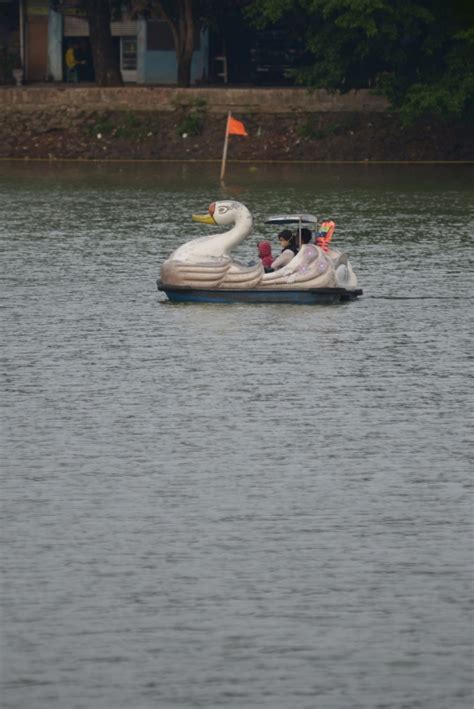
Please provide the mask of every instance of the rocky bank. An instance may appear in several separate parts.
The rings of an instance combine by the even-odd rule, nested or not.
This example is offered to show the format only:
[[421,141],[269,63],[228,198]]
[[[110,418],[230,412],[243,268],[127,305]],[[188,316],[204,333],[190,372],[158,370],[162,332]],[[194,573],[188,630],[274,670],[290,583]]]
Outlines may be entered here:
[[[0,158],[110,160],[221,160],[226,115],[191,113],[179,109],[175,111],[135,110],[88,110],[58,107],[21,110],[13,107],[3,111],[0,117]],[[472,124],[439,120],[421,121],[409,127],[404,127],[395,113],[382,112],[327,112],[320,112],[270,115],[262,113],[239,114],[248,132],[248,137],[231,136],[228,155],[228,160],[261,161],[474,161],[474,133]]]

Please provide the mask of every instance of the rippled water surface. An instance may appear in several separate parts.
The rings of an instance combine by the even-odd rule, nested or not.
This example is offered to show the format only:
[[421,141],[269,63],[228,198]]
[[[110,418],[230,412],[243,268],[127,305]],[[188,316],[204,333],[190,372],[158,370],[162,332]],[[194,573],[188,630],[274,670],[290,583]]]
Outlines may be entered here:
[[[473,218],[472,167],[323,166],[250,169],[231,165],[227,187],[218,186],[218,166],[81,166],[4,163],[0,165],[0,243],[2,255],[2,535],[1,694],[4,709],[146,709],[172,707],[304,709],[463,709],[472,706],[473,632],[472,601],[472,402]],[[204,212],[210,202],[227,195],[245,202],[255,216],[255,235],[237,251],[244,260],[255,256],[257,239],[275,235],[262,221],[269,213],[302,210],[337,219],[335,244],[347,249],[365,295],[357,302],[336,306],[172,305],[155,288],[161,262],[180,243],[210,229],[189,220],[192,212]]]

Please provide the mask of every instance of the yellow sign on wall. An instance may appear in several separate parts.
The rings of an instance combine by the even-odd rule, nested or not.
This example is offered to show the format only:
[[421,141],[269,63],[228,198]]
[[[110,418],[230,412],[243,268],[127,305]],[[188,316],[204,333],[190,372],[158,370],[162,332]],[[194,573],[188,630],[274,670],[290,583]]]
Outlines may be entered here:
[[80,0],[59,0],[53,4],[54,9],[59,12],[64,16],[79,17],[86,17],[87,13],[82,5],[81,6]]
[[27,16],[38,15],[48,15],[49,5],[48,0],[26,0],[26,4],[25,8]]

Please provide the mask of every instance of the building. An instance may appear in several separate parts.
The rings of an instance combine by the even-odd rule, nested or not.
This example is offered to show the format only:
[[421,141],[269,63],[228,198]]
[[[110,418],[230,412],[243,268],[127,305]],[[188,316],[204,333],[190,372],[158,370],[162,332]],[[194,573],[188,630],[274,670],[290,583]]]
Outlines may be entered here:
[[[64,57],[69,45],[77,44],[83,63],[80,68],[80,80],[93,82],[95,78],[90,44],[88,23],[81,10],[77,0],[63,1],[61,13],[54,10],[49,0],[0,0],[0,18],[3,8],[7,8],[9,19],[17,11],[17,32],[9,31],[9,44],[19,53],[24,70],[24,80],[28,82],[48,81],[63,82],[66,75]],[[167,22],[156,19],[133,19],[124,15],[121,20],[110,24],[124,82],[143,84],[167,84],[172,85],[177,83],[177,60],[171,30]],[[195,44],[191,68],[191,83],[196,84],[208,81],[209,46],[207,29],[196,31]]]
[[[4,32],[0,21],[0,82],[11,82],[11,56],[20,57],[26,82],[62,82],[66,80],[65,53],[72,44],[76,45],[83,63],[79,69],[79,80],[85,82],[94,82],[95,78],[89,34],[89,27],[79,0],[0,0],[0,18],[5,17]],[[194,50],[191,68],[191,84],[228,83],[235,85],[259,85],[274,86],[291,85],[294,81],[289,70],[298,65],[300,53],[295,50],[295,41],[286,27],[262,29],[251,28],[236,5],[233,10],[221,14],[219,21],[212,32],[205,28],[197,29],[194,39]],[[157,19],[131,18],[124,13],[119,21],[111,21],[111,31],[124,82],[151,85],[177,85],[177,60],[171,29],[167,22]],[[2,50],[5,55],[3,62],[5,69],[2,76]],[[60,3],[61,13],[55,10]],[[8,59],[8,47],[11,55]]]

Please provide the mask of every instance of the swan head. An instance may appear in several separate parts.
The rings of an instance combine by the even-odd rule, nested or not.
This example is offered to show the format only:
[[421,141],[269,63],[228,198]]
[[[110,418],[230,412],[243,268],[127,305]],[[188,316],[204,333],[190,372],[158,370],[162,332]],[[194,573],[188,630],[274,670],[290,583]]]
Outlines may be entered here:
[[187,242],[178,247],[171,255],[167,261],[177,261],[193,263],[202,263],[210,259],[225,259],[230,260],[230,252],[250,235],[252,226],[252,217],[246,206],[238,202],[229,200],[214,202],[209,206],[207,215],[193,215],[192,220],[217,226],[231,227],[218,234],[202,236]]
[[214,225],[225,226],[231,225],[237,222],[251,220],[251,215],[247,208],[241,203],[229,200],[213,202],[209,206],[207,215],[192,215],[193,221]]

